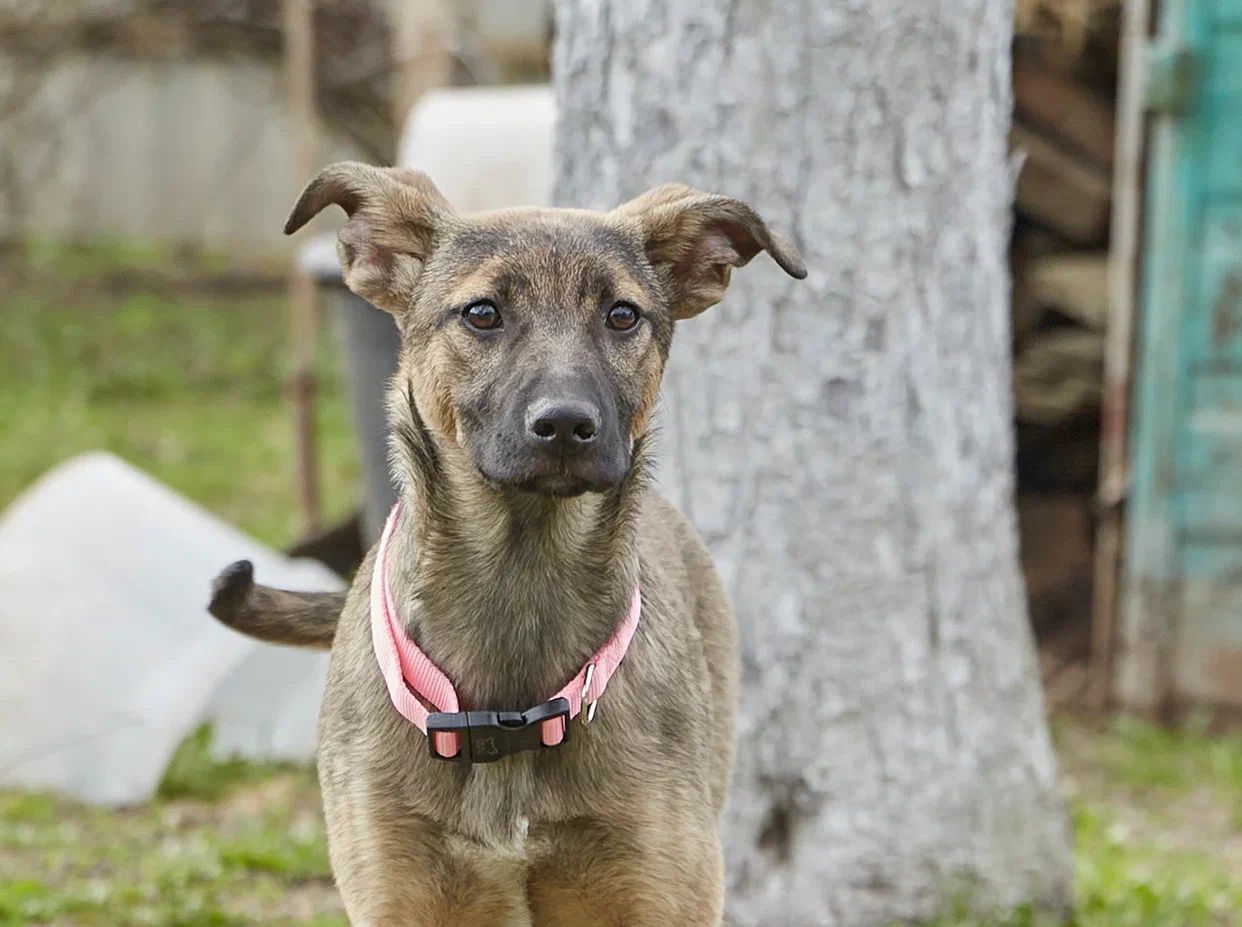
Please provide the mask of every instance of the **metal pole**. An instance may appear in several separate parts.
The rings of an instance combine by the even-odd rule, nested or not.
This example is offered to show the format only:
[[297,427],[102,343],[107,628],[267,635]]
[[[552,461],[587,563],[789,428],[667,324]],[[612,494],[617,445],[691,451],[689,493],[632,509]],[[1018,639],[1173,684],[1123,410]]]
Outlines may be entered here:
[[1150,24],[1151,0],[1126,0],[1122,11],[1120,76],[1109,272],[1109,313],[1106,332],[1104,384],[1101,415],[1100,473],[1097,495],[1099,518],[1096,539],[1088,697],[1094,707],[1104,707],[1112,698],[1124,527],[1124,504],[1128,487],[1128,438],[1134,320],[1138,310],[1138,268],[1140,256],[1143,191],[1142,163],[1146,131],[1145,60]]
[[427,90],[449,85],[452,68],[453,19],[450,8],[441,0],[390,0],[389,13],[392,30],[392,46],[394,62],[392,95],[394,110],[394,125],[398,133],[419,97]]
[[[315,408],[317,381],[315,365],[317,336],[316,289],[312,276],[295,264],[289,279],[289,322],[291,362],[287,388],[294,415],[297,477],[301,510],[305,531],[318,529],[320,519],[320,497]],[[295,138],[293,157],[294,172],[299,184],[308,182],[317,164],[317,133],[314,94],[314,53],[313,0],[283,0],[286,84]]]

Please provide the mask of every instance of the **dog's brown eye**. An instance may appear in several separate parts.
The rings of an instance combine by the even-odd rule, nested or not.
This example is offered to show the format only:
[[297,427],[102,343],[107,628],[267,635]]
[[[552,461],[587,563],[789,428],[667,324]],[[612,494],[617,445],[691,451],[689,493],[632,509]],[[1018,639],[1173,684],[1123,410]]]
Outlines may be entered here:
[[638,323],[640,316],[636,307],[626,303],[618,303],[607,312],[606,323],[609,328],[620,331],[626,331],[632,329]]
[[493,330],[499,328],[502,323],[501,316],[495,305],[488,301],[478,301],[467,306],[463,311],[463,318],[467,324],[478,330]]

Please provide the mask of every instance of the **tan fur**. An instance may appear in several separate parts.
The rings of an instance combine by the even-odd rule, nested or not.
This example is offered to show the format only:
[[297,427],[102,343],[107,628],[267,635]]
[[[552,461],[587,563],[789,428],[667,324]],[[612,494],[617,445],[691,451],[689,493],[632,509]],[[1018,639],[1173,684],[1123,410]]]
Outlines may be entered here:
[[[527,709],[558,690],[613,631],[637,582],[643,597],[642,624],[590,727],[575,721],[572,739],[559,747],[474,767],[433,760],[425,737],[393,710],[372,651],[368,593],[375,552],[364,563],[340,613],[321,718],[319,767],[334,871],[354,927],[528,927],[666,927],[711,927],[721,922],[723,865],[717,830],[731,768],[738,660],[732,616],[704,545],[684,517],[645,484],[646,435],[676,320],[693,315],[720,298],[729,272],[766,248],[791,275],[805,275],[795,249],[738,201],[669,184],[609,214],[564,210],[512,210],[473,217],[456,217],[421,174],[336,164],[313,182],[289,219],[291,232],[330,202],[349,212],[341,253],[350,286],[396,315],[404,340],[390,399],[394,464],[406,512],[391,542],[392,591],[408,632],[455,683],[465,708]],[[514,369],[578,370],[586,363],[610,384],[625,425],[628,467],[615,486],[563,496],[523,490],[483,475],[487,460],[478,447],[499,426],[490,420]],[[229,579],[222,613],[251,634],[316,644],[339,601],[323,598],[321,615],[308,615],[305,601]],[[481,298],[500,300],[520,323],[508,343],[465,332],[453,308]],[[641,306],[644,326],[623,337],[601,331],[598,313],[615,299]]]

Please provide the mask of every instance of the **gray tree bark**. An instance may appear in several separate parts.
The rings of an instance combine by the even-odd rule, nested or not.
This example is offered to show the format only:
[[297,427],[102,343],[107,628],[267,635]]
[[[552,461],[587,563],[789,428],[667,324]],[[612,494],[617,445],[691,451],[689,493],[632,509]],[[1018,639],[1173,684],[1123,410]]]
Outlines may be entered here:
[[762,257],[737,274],[725,303],[680,326],[665,388],[662,484],[701,530],[716,557],[742,626],[744,688],[735,787],[725,824],[732,920],[741,925],[878,925],[927,916],[956,904],[1065,906],[1069,897],[1069,833],[1058,792],[1017,561],[1014,523],[1006,245],[1013,176],[1008,162],[1010,3],[989,0],[559,0],[555,75],[558,99],[557,196],[565,204],[607,207],[660,181],[677,180],[748,199],[769,222],[793,234],[808,261],[809,280],[790,282]]

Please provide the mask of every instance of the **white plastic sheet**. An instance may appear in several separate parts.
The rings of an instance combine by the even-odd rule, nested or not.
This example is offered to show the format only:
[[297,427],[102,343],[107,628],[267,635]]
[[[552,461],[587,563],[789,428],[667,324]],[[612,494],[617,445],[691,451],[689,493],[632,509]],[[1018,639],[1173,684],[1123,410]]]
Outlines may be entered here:
[[426,172],[457,211],[468,212],[516,206],[545,206],[551,204],[555,106],[552,90],[548,85],[435,89],[424,94],[411,112],[399,143],[398,164]]
[[259,582],[304,590],[340,589],[343,582],[319,563],[292,560],[254,541],[117,458],[105,453],[91,453],[59,466],[31,488],[0,517],[0,786],[58,791],[97,804],[126,805],[152,796],[178,743],[204,721],[215,725],[217,749],[257,759],[310,759],[314,754],[316,717],[326,669],[326,655],[257,643],[218,625],[205,611],[211,578],[226,564],[241,558],[253,560]]

